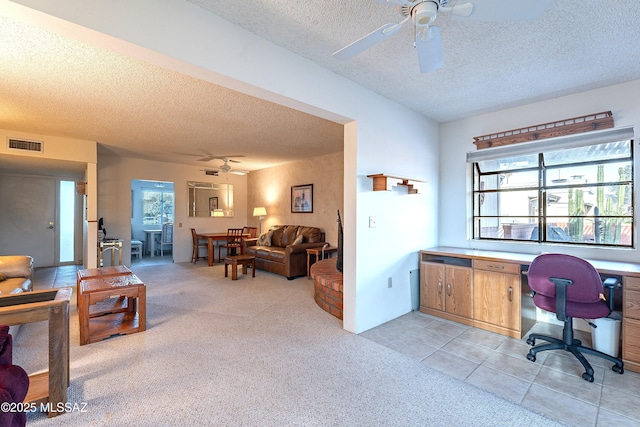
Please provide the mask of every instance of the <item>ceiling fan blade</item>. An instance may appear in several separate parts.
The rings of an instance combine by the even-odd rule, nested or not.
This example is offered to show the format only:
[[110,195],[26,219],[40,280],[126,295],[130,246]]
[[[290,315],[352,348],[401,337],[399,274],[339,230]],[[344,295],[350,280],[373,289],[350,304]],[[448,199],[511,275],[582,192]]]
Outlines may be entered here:
[[431,26],[417,34],[415,43],[417,51],[420,70],[421,73],[427,73],[435,70],[439,68],[444,64],[440,28],[436,26]]
[[408,0],[373,0],[376,2],[382,4],[387,4],[405,6],[409,6],[413,3],[412,2]]
[[336,59],[346,60],[350,59],[379,43],[396,33],[408,19],[408,17],[399,23],[390,23],[383,26],[356,41],[337,51],[333,55]]
[[241,170],[231,170],[229,173],[237,175],[241,175],[241,176],[245,175],[250,172],[249,171]]
[[469,9],[468,3],[453,6],[450,10],[452,13],[452,18],[456,20],[497,22],[512,21],[532,21],[541,17],[551,4],[552,0],[522,0],[518,1],[508,0],[471,0],[471,13],[465,16]]

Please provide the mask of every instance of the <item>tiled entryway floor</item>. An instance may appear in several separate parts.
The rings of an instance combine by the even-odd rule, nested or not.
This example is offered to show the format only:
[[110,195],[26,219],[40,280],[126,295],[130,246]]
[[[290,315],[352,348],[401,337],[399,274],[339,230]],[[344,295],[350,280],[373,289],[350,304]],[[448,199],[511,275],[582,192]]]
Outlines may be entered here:
[[[360,335],[406,355],[447,374],[537,412],[574,426],[640,426],[640,374],[625,370],[623,375],[612,372],[610,363],[593,356],[587,356],[595,371],[593,384],[580,378],[584,370],[580,363],[567,352],[558,350],[538,353],[536,363],[525,359],[530,347],[525,339],[519,340],[442,319],[419,312],[412,312],[365,332]],[[539,322],[531,331],[561,337],[562,327]],[[590,334],[577,331],[575,336],[590,346]]]

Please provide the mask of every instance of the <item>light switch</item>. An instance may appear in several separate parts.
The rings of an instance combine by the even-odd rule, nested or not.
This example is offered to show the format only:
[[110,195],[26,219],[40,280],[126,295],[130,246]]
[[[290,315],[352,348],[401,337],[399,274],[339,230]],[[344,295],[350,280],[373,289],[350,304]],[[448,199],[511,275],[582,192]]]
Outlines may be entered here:
[[370,216],[369,219],[369,227],[372,228],[376,228],[377,224],[376,221],[376,217],[374,216]]

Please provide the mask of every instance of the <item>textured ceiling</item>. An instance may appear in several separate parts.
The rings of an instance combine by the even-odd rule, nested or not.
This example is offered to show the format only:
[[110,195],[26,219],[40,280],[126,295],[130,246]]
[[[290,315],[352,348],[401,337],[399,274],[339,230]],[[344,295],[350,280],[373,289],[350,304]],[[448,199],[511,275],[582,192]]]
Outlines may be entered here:
[[[439,14],[436,23],[441,27],[445,65],[435,72],[420,75],[413,43],[413,28],[409,24],[394,36],[347,62],[334,59],[330,54],[386,23],[401,21],[402,15],[381,0],[326,0],[311,3],[288,0],[187,0],[192,3],[435,120],[443,122],[605,86],[640,79],[639,2],[635,0],[555,0],[539,21],[522,23],[486,23],[454,21],[446,14]],[[0,128],[99,141],[103,150],[123,155],[216,167],[221,161],[199,162],[201,157],[243,155],[237,168],[252,170],[342,150],[342,126],[333,123],[74,40],[72,40],[0,15]],[[496,3],[501,0],[475,0]]]
[[[444,122],[632,80],[640,79],[640,25],[640,0],[555,0],[541,18],[533,22],[476,22],[452,20],[450,14],[440,13],[435,22],[441,28],[444,56],[444,66],[432,73],[420,74],[413,42],[414,34],[412,25],[406,25],[395,35],[347,62],[334,59],[332,53],[387,23],[399,22],[403,17],[396,9],[380,0],[325,0],[313,3],[290,0],[244,0],[230,5],[227,0],[187,0],[258,35],[307,58],[389,98],[440,122]],[[518,2],[524,0],[475,0],[483,5]],[[460,4],[470,0],[452,0],[449,5]]]

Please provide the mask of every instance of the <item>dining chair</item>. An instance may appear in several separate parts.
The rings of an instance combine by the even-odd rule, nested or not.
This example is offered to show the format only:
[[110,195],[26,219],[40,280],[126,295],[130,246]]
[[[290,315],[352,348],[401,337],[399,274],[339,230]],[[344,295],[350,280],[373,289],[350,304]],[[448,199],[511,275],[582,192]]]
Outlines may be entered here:
[[218,247],[218,259],[222,261],[221,254],[221,250],[224,246],[226,253],[226,255],[235,254],[239,248],[241,255],[243,252],[243,248],[242,244],[243,238],[243,228],[229,228],[227,231],[227,235],[226,239],[225,244]]
[[249,227],[247,226],[243,228],[243,234],[247,234],[249,235],[248,238],[255,238],[257,237],[258,227]]
[[161,237],[160,242],[160,248],[159,246],[161,256],[164,256],[164,246],[171,246],[172,248],[173,242],[173,223],[165,223],[162,227]]
[[208,256],[200,256],[200,248],[204,248],[208,251],[208,244],[207,240],[203,240],[198,238],[195,228],[191,228],[192,238],[192,253],[191,262],[195,264],[198,260],[203,259],[208,259]]
[[132,258],[136,255],[137,259],[141,259],[142,255],[143,247],[143,242],[139,240],[135,239],[132,231],[131,235],[131,239],[130,243],[131,249],[130,254]]

